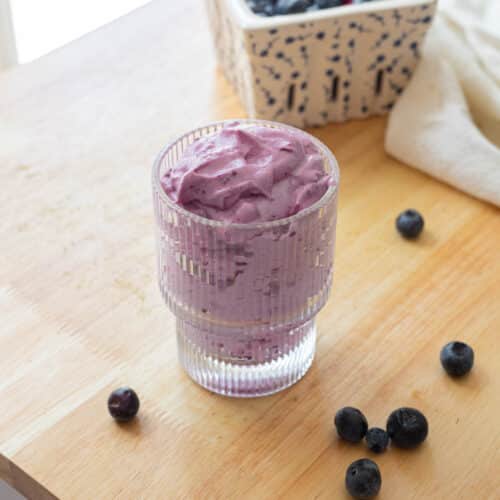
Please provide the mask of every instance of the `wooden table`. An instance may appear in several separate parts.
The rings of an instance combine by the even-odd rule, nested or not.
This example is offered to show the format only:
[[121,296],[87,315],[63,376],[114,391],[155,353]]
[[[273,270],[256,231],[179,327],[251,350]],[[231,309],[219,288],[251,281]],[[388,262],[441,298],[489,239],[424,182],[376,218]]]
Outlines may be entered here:
[[[158,1],[32,64],[4,73],[0,78],[0,197],[1,201],[0,304],[0,476],[30,498],[92,499],[249,498],[344,499],[344,472],[352,460],[371,454],[362,446],[347,445],[335,439],[332,422],[335,411],[346,404],[362,408],[372,425],[384,426],[388,413],[403,404],[418,407],[429,417],[429,440],[415,452],[392,450],[377,458],[384,480],[380,499],[500,499],[500,429],[500,212],[387,157],[383,150],[384,119],[374,119],[313,130],[337,153],[342,173],[334,294],[319,319],[319,341],[316,362],[301,383],[280,394],[256,400],[237,400],[212,395],[192,383],[177,365],[173,317],[163,305],[156,285],[150,177],[151,161],[164,143],[179,133],[210,120],[243,116],[239,101],[217,71],[200,0]],[[445,376],[438,361],[442,344],[458,337],[474,346],[477,362],[472,374],[459,382]],[[117,426],[107,414],[106,399],[112,389],[125,383],[137,389],[142,401],[140,418],[130,426]],[[406,207],[416,207],[424,213],[428,226],[421,240],[413,244],[400,239],[394,229],[394,217]]]

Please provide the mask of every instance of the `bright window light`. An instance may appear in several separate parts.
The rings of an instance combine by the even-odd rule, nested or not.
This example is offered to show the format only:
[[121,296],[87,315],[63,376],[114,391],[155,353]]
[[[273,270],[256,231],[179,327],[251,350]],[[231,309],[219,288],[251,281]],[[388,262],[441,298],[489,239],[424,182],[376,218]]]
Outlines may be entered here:
[[31,61],[111,21],[147,3],[150,0],[10,0],[17,46],[19,62],[22,63]]

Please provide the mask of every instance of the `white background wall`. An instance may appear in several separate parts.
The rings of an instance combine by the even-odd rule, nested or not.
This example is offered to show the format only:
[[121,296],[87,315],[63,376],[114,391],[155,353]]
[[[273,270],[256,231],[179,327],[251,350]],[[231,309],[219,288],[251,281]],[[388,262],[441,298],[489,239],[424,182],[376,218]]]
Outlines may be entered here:
[[10,4],[9,0],[0,0],[0,70],[7,68],[16,62],[16,52],[12,26],[11,22],[12,18],[11,17]]
[[[57,48],[147,3],[150,0],[10,0],[19,62],[28,62]],[[183,1],[181,0],[165,0],[169,1]]]

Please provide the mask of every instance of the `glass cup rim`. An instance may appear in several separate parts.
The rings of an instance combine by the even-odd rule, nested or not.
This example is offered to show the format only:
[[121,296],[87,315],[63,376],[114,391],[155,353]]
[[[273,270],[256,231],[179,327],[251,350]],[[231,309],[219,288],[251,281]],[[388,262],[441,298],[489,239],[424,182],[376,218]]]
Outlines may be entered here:
[[[286,225],[305,217],[326,205],[337,192],[340,178],[338,163],[335,156],[327,146],[321,141],[309,133],[293,126],[274,121],[254,119],[230,119],[211,122],[206,125],[189,131],[168,142],[157,155],[153,164],[153,185],[162,202],[179,215],[196,223],[216,228],[250,230],[260,230],[278,227]],[[190,135],[204,128],[219,127],[237,123],[255,125],[292,130],[306,135],[315,145],[329,164],[334,182],[317,202],[293,215],[288,217],[272,221],[249,223],[231,223],[209,219],[193,213],[175,203],[165,192],[161,184],[160,172],[163,160],[168,152],[174,145]]]

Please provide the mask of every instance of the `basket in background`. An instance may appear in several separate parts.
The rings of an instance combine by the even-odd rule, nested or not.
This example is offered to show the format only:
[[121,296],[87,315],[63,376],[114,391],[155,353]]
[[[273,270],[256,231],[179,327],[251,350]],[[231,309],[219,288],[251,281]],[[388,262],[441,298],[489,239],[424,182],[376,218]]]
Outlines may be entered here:
[[390,110],[412,76],[420,56],[420,47],[434,17],[437,0],[386,0],[327,9],[309,13],[270,17],[261,17],[253,13],[244,0],[206,0],[212,32],[219,62],[226,76],[238,93],[250,117],[280,121],[302,127],[384,114]]

